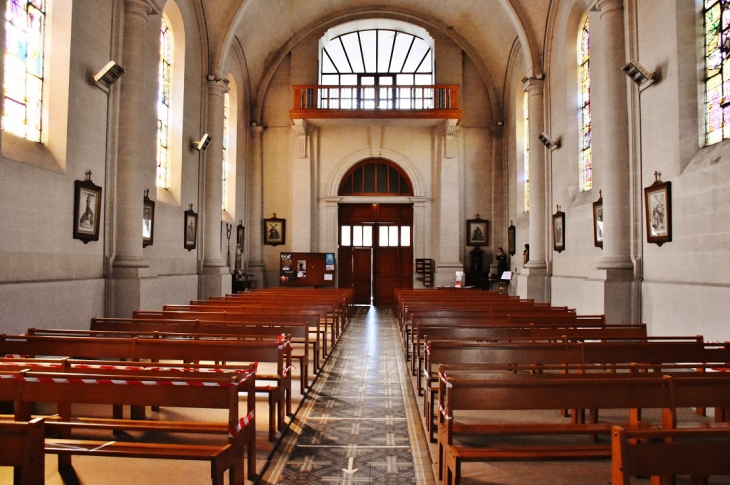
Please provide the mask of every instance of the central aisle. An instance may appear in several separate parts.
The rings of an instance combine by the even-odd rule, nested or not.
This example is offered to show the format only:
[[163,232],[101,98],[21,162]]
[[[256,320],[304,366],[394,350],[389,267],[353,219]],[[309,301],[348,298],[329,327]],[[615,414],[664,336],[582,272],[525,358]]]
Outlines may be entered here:
[[414,401],[397,329],[391,308],[355,307],[351,321],[292,423],[282,444],[283,450],[261,482],[275,484],[350,483],[375,483],[432,484],[433,480],[425,438],[418,422],[418,409]]

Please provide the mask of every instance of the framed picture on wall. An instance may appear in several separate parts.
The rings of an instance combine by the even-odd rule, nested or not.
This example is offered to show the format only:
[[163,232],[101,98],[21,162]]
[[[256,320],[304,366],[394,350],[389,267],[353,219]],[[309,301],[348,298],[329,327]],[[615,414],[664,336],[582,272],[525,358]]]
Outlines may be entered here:
[[184,248],[190,251],[196,248],[197,229],[198,215],[193,210],[193,204],[190,204],[190,209],[184,212]]
[[671,182],[661,182],[659,179],[659,173],[655,172],[655,181],[651,186],[644,188],[646,229],[647,235],[647,242],[656,244],[660,246],[664,243],[671,241],[672,236],[671,217]]
[[514,225],[510,224],[508,228],[508,253],[513,256],[516,252],[516,229]]
[[91,180],[91,172],[87,171],[87,180],[83,181],[77,180],[74,187],[74,213],[73,238],[81,240],[85,245],[90,241],[98,241],[100,224],[102,188],[94,184]]
[[552,227],[553,231],[554,251],[561,252],[565,249],[565,213],[561,211],[558,205],[557,212],[553,216],[553,223]]
[[487,220],[480,219],[477,213],[477,218],[468,220],[466,222],[466,236],[467,246],[489,246],[489,221]]
[[277,218],[274,212],[274,217],[263,220],[263,226],[264,244],[273,246],[285,244],[285,226],[286,222],[285,219]]
[[143,204],[143,248],[153,244],[154,228],[155,202],[148,198],[149,188],[145,192]]
[[593,203],[593,224],[594,242],[594,246],[597,247],[603,248],[603,207],[602,194],[599,190],[599,199]]

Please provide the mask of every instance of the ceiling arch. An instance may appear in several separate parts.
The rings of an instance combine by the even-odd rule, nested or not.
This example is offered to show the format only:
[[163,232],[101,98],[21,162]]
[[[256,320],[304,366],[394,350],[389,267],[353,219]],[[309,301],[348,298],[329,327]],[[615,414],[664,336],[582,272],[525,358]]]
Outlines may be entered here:
[[[335,2],[293,2],[289,0],[217,0],[213,2],[198,0],[203,3],[210,32],[211,73],[220,72],[235,36],[245,53],[250,74],[252,96],[256,98],[251,117],[255,120],[260,118],[261,104],[272,75],[282,60],[296,43],[317,29],[325,29],[346,21],[376,15],[380,17],[401,19],[423,27],[437,30],[452,39],[472,60],[484,80],[497,120],[502,118],[501,102],[504,76],[513,42],[519,40],[528,76],[541,77],[542,47],[538,40],[543,35],[547,13],[553,0],[461,0],[457,2],[434,2],[430,0],[409,0],[406,7],[404,0],[379,0],[375,3],[359,0],[339,0]],[[211,25],[221,25],[216,30]]]

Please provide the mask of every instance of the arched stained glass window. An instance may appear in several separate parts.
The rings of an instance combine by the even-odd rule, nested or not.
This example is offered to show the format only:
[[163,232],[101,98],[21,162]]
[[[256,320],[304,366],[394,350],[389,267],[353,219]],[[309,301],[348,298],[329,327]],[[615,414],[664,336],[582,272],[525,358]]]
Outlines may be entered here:
[[164,16],[161,23],[160,46],[160,60],[158,101],[157,105],[158,121],[157,137],[158,141],[157,154],[157,174],[156,183],[158,187],[168,189],[170,184],[169,122],[172,66],[173,58],[173,42],[172,33]]
[[344,196],[360,196],[373,195],[406,196],[413,195],[412,185],[408,177],[397,165],[382,159],[369,159],[355,165],[343,178],[337,195]]
[[726,62],[730,53],[730,3],[726,0],[704,0],[705,67],[705,85],[706,95],[705,100],[706,144],[710,145],[726,139],[730,138],[730,63]]
[[580,76],[580,127],[581,131],[580,144],[580,190],[583,191],[592,189],[592,161],[591,138],[590,74],[589,61],[589,26],[587,18],[581,30],[578,41],[579,46],[578,53],[578,60]]
[[529,200],[529,152],[530,148],[529,131],[529,97],[527,92],[524,92],[523,97],[523,116],[524,128],[523,132],[524,154],[523,162],[524,170],[524,211],[528,213],[530,209]]
[[45,23],[45,0],[8,0],[6,4],[4,78],[3,120],[3,130],[35,142],[41,142],[42,107]]
[[228,173],[229,175],[228,166],[228,123],[229,101],[229,93],[224,93],[223,128],[222,143],[223,141],[222,160],[222,210],[228,210]]

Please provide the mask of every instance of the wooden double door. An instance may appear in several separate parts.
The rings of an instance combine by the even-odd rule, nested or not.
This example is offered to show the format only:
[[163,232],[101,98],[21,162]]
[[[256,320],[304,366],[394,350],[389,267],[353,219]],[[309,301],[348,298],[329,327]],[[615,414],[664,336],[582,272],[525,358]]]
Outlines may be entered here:
[[413,249],[412,242],[413,208],[412,204],[339,204],[339,218],[338,287],[353,287],[355,303],[362,304],[391,305],[395,304],[394,288],[413,288]]

